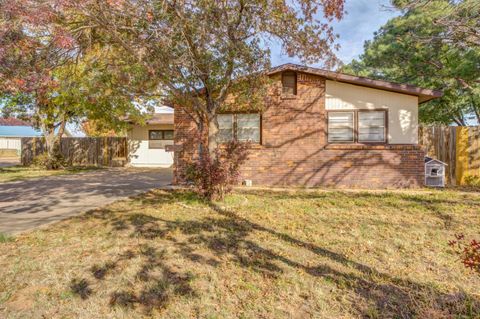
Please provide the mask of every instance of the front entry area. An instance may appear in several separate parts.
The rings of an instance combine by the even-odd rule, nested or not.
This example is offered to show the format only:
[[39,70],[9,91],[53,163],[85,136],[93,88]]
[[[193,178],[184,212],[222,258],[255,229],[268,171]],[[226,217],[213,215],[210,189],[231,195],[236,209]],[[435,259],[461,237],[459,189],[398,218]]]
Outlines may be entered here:
[[174,145],[173,134],[173,124],[165,124],[161,125],[133,126],[129,132],[128,136],[129,156],[129,162],[132,167],[172,167],[174,160],[174,156],[173,152],[166,152],[165,145]]

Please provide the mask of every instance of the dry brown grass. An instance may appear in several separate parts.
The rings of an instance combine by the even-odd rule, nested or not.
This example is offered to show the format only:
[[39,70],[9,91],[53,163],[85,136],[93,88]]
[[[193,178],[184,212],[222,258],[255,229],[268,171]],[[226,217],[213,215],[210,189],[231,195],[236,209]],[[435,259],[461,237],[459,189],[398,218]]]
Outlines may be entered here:
[[463,268],[446,243],[455,233],[462,232],[469,236],[478,236],[480,232],[480,195],[474,192],[440,191],[396,192],[295,191],[239,190],[222,203],[206,204],[187,192],[168,192],[158,190],[90,212],[84,215],[0,244],[0,317],[14,318],[136,318],[155,316],[169,318],[408,318],[478,318],[480,311],[480,279]]

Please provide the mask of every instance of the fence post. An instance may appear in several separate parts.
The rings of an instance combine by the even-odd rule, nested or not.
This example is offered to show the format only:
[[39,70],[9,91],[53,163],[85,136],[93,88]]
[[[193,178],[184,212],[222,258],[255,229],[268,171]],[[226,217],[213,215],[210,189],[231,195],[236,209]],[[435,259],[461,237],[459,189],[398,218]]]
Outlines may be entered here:
[[108,164],[108,142],[107,137],[104,137],[103,140],[103,166],[107,166]]
[[468,162],[469,158],[468,147],[468,127],[456,127],[456,179],[457,185],[463,185],[465,182],[465,177],[468,170]]

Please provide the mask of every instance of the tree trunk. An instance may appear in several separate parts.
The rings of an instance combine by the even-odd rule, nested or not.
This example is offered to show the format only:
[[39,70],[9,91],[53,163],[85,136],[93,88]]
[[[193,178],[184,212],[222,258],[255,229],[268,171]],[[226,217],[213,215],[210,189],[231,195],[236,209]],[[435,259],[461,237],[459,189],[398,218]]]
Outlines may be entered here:
[[44,133],[45,137],[45,141],[47,153],[47,160],[45,164],[46,168],[50,170],[51,169],[59,169],[62,165],[61,160],[60,147],[61,139],[65,131],[66,121],[62,121],[59,128],[59,129],[56,135],[54,126],[48,128]]
[[50,128],[45,134],[45,138],[46,154],[47,158],[44,164],[47,170],[48,169],[56,169],[55,161],[57,145],[56,147],[55,143],[56,145],[56,140],[54,128]]
[[208,129],[208,142],[207,140],[208,146],[208,150],[209,154],[212,159],[216,157],[217,143],[217,135],[219,130],[218,127],[218,123],[214,114],[213,116],[209,116]]

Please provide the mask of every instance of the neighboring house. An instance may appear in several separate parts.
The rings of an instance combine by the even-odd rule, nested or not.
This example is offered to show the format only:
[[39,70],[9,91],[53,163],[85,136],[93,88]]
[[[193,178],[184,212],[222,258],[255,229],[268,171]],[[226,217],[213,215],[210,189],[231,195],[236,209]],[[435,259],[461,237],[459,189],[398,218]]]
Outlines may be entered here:
[[131,166],[140,167],[170,167],[173,163],[173,153],[165,151],[165,145],[173,145],[174,131],[174,115],[171,113],[154,113],[151,118],[147,120],[145,125],[132,124],[127,134],[129,150],[129,161]]
[[[7,154],[20,156],[21,150],[21,139],[24,137],[42,137],[43,135],[41,131],[36,129],[28,122],[19,119],[13,118],[0,118],[0,153],[4,156]],[[65,138],[71,136],[70,132],[65,128],[64,134]]]
[[[249,159],[241,169],[242,179],[252,180],[254,185],[288,185],[366,187],[403,187],[422,186],[424,182],[424,151],[418,144],[418,105],[441,96],[441,92],[408,85],[376,80],[291,64],[287,64],[271,69],[268,75],[273,82],[269,95],[269,101],[262,112],[218,114],[219,130],[218,137],[220,141],[235,139],[242,141],[248,140],[252,142]],[[181,182],[180,176],[186,162],[194,156],[195,146],[191,144],[196,129],[191,118],[179,107],[175,112],[175,144],[183,145],[183,150],[176,153],[175,182]]]
[[35,129],[27,122],[14,118],[0,118],[0,151],[4,154],[15,155],[20,156],[21,148],[21,137],[37,137],[42,136],[41,132]]

